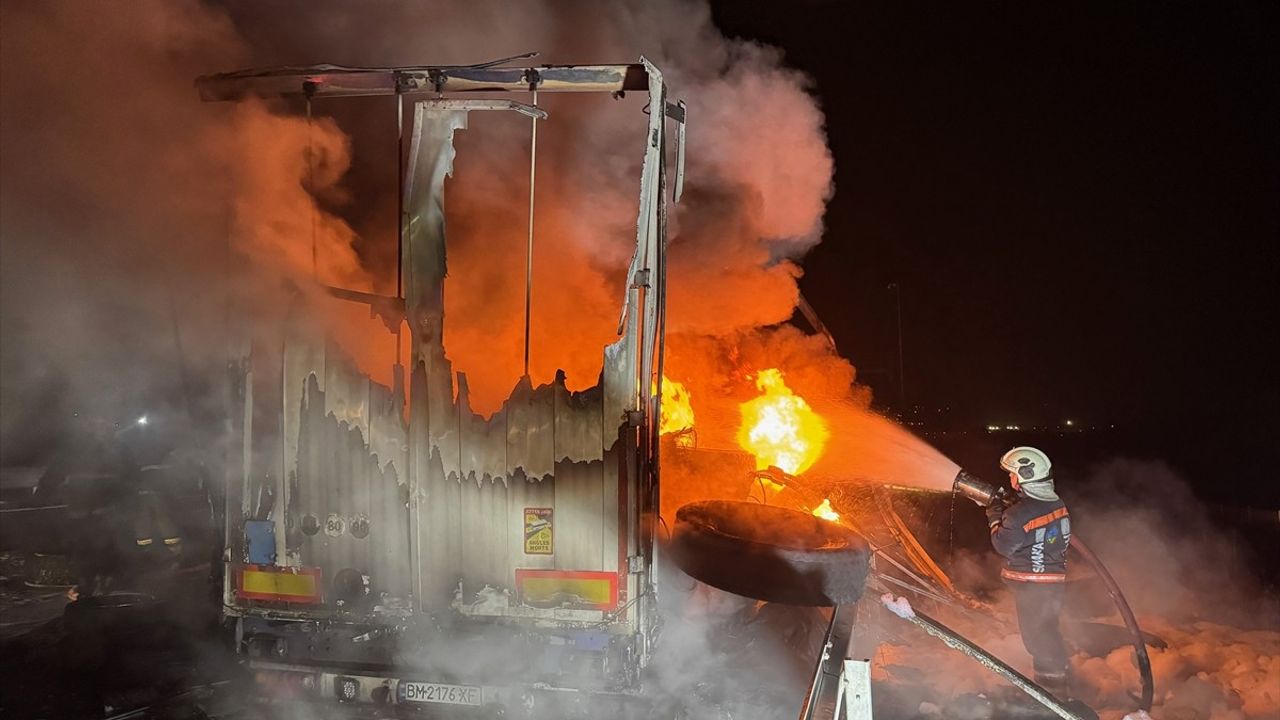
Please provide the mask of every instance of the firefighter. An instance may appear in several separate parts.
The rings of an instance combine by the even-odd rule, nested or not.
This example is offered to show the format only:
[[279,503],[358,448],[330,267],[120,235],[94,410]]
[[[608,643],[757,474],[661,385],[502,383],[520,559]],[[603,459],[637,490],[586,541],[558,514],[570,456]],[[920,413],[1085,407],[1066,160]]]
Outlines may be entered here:
[[1023,644],[1032,658],[1036,681],[1055,694],[1068,692],[1070,667],[1059,625],[1065,587],[1067,551],[1070,538],[1070,522],[1067,509],[1056,493],[1049,457],[1035,447],[1015,447],[1001,457],[999,466],[1008,473],[1015,496],[1008,503],[998,495],[985,509],[994,549],[1007,560],[1000,574],[1013,593]]
[[165,565],[176,564],[181,552],[181,537],[173,516],[174,501],[169,486],[175,479],[171,470],[181,471],[186,468],[170,468],[163,466],[147,466],[140,470],[137,495],[133,500],[133,526],[136,546],[152,557],[153,562],[148,565]]

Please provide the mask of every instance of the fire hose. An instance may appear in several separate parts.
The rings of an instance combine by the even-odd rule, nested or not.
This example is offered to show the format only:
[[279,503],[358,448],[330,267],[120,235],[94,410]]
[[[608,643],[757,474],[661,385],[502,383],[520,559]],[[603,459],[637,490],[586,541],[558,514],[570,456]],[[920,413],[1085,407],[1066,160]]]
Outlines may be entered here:
[[[1142,685],[1141,697],[1137,699],[1141,710],[1150,711],[1154,696],[1154,686],[1151,665],[1144,637],[1131,608],[1115,580],[1100,560],[1077,535],[1073,534],[1071,538],[1071,546],[1094,572],[1103,584],[1131,635]],[[961,469],[954,482],[954,490],[984,507],[996,502],[1006,503],[1010,500],[1002,487],[998,489]]]
[[1153,702],[1154,688],[1151,664],[1142,632],[1132,611],[1118,585],[1098,557],[1077,537],[1072,537],[1072,547],[1091,567],[1102,582],[1131,635],[1142,684],[1142,693],[1139,702],[1139,708],[1144,711],[1150,711]]

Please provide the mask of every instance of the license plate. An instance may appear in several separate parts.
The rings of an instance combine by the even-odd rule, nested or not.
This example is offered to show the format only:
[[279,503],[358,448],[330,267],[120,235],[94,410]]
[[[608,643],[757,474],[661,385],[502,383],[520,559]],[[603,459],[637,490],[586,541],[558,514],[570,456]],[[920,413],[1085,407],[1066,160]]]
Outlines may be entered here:
[[435,703],[477,706],[481,706],[481,688],[477,686],[467,686],[437,683],[401,681],[399,685],[402,700],[408,702]]

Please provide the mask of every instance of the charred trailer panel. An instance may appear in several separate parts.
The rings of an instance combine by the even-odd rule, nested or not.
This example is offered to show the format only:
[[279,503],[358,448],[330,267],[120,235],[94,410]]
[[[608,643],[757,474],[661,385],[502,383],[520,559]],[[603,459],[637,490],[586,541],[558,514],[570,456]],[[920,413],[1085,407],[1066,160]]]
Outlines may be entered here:
[[[657,636],[654,546],[659,486],[657,424],[660,412],[665,290],[667,125],[674,122],[683,139],[684,104],[669,104],[660,71],[643,60],[639,64],[582,68],[402,68],[351,71],[335,68],[235,73],[197,81],[205,99],[233,99],[253,94],[300,95],[392,94],[413,103],[407,165],[403,174],[400,295],[389,299],[335,289],[332,294],[363,302],[408,329],[409,366],[396,368],[394,388],[373,381],[313,323],[296,322],[275,349],[243,344],[230,365],[232,424],[226,515],[224,612],[248,661],[274,684],[341,701],[477,705],[525,703],[532,687],[634,693]],[[602,348],[602,372],[596,386],[575,393],[566,387],[563,375],[537,386],[525,374],[497,412],[487,418],[473,411],[465,376],[454,372],[444,346],[445,178],[452,175],[454,139],[474,112],[515,112],[545,118],[542,109],[507,99],[478,99],[477,93],[512,93],[517,76],[524,91],[646,92],[649,111],[638,113],[637,151],[643,153],[635,250],[627,271],[618,339]]]

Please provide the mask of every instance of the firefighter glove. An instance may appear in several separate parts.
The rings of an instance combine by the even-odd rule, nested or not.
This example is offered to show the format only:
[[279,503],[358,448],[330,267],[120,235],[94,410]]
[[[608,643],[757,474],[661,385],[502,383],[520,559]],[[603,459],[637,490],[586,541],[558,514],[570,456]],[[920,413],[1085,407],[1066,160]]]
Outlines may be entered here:
[[1004,513],[1004,507],[1003,503],[997,501],[986,506],[985,511],[988,527],[1000,524]]

